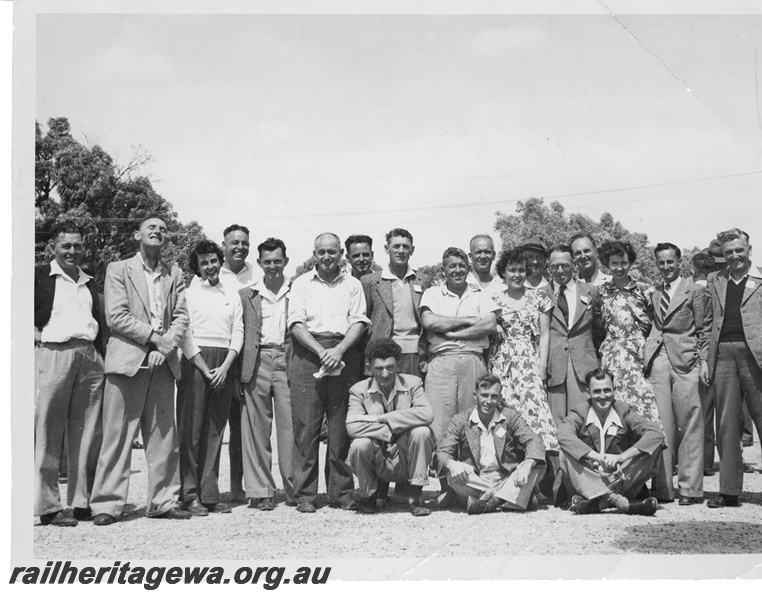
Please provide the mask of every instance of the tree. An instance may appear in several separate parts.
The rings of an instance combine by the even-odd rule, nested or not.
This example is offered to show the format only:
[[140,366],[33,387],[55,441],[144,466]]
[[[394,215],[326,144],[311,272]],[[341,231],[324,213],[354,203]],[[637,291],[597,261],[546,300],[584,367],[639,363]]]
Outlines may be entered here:
[[133,149],[135,155],[123,166],[119,166],[105,150],[97,145],[89,147],[79,142],[71,135],[69,121],[65,118],[49,119],[46,133],[36,122],[35,206],[36,210],[35,223],[36,265],[50,260],[49,236],[53,226],[61,220],[72,220],[82,228],[85,247],[84,268],[92,273],[102,289],[107,264],[125,258],[135,253],[137,245],[133,235],[139,224],[147,216],[154,213],[163,214],[170,232],[169,241],[163,255],[168,262],[179,264],[189,280],[192,275],[188,268],[187,253],[196,242],[205,237],[201,226],[195,221],[183,225],[170,203],[155,191],[149,178],[139,175],[140,168],[151,163],[151,156],[141,148]]

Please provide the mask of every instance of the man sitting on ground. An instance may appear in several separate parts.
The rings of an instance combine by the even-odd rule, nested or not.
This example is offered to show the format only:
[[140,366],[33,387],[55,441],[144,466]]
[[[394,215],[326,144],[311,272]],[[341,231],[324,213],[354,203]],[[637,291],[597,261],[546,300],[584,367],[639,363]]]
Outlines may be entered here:
[[351,388],[346,422],[348,435],[352,438],[347,463],[360,484],[358,493],[363,512],[375,513],[379,481],[409,482],[408,492],[410,509],[413,516],[426,516],[431,513],[422,503],[422,487],[428,484],[427,470],[436,444],[434,434],[429,426],[433,420],[433,411],[424,391],[422,380],[416,376],[399,373],[399,364],[402,348],[394,340],[385,339],[369,343],[367,354],[371,377],[356,384]]
[[570,485],[579,495],[573,496],[570,510],[578,514],[597,513],[606,508],[615,507],[618,512],[649,516],[655,514],[658,504],[656,498],[651,497],[641,501],[634,501],[644,484],[658,473],[658,461],[664,437],[658,425],[640,415],[625,402],[615,401],[613,376],[607,369],[597,368],[587,375],[588,403],[575,406],[557,430],[558,440],[562,450],[560,466]]
[[500,379],[488,373],[478,378],[475,385],[476,406],[461,412],[452,419],[435,454],[435,466],[441,477],[446,475],[449,486],[461,501],[467,501],[469,515],[501,510],[523,511],[537,506],[532,493],[535,485],[543,476],[545,469],[545,449],[542,442],[515,410],[503,407]]

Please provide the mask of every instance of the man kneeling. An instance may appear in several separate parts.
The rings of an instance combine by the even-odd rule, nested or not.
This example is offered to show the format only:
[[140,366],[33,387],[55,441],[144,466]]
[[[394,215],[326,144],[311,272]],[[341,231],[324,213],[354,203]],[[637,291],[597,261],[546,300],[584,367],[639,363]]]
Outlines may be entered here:
[[545,449],[542,442],[515,410],[503,407],[500,380],[492,374],[484,374],[476,380],[476,406],[460,413],[453,417],[435,454],[435,465],[440,476],[446,476],[451,489],[463,502],[467,500],[468,514],[477,514],[499,510],[523,511],[537,506],[532,491],[545,472]]
[[347,464],[359,481],[358,499],[362,506],[361,511],[367,513],[375,512],[379,482],[409,482],[408,492],[410,509],[413,516],[426,516],[431,513],[422,503],[422,487],[428,484],[427,470],[436,444],[434,435],[429,426],[433,420],[433,410],[425,394],[422,380],[416,376],[399,373],[400,346],[392,340],[384,339],[369,344],[366,352],[372,376],[356,384],[351,388],[346,422],[348,435],[352,438]]
[[650,516],[656,513],[657,501],[653,497],[637,502],[633,500],[646,482],[658,473],[658,460],[664,436],[658,425],[640,415],[626,403],[614,400],[613,376],[608,370],[597,368],[587,376],[588,402],[574,407],[558,429],[557,434],[562,451],[560,466],[569,483],[579,495],[573,496],[570,510],[578,514],[599,513],[603,508],[615,507],[618,512]]

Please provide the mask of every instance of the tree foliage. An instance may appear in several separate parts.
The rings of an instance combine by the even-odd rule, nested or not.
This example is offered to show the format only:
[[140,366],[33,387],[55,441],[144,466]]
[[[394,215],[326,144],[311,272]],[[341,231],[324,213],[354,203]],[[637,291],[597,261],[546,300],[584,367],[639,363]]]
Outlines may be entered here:
[[201,227],[195,220],[183,225],[169,202],[154,190],[149,177],[139,175],[140,168],[151,162],[151,156],[141,149],[134,150],[135,154],[125,165],[119,166],[108,153],[98,145],[88,146],[79,142],[72,135],[67,118],[53,118],[48,121],[46,132],[36,121],[35,168],[35,260],[37,265],[50,260],[49,236],[53,226],[61,220],[72,220],[83,229],[85,248],[83,268],[92,273],[101,288],[105,277],[106,266],[111,262],[129,257],[137,251],[134,233],[142,219],[153,213],[159,213],[165,217],[170,232],[170,239],[162,256],[170,263],[177,263],[185,272],[187,277],[192,276],[187,267],[187,253],[196,242],[205,237]]

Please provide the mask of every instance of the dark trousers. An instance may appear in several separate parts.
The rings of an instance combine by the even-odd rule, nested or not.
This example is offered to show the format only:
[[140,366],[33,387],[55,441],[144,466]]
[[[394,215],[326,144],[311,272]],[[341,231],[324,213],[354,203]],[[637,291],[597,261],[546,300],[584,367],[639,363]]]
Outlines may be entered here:
[[229,408],[228,419],[230,428],[229,433],[228,451],[229,455],[231,488],[231,494],[238,499],[242,500],[244,496],[243,487],[243,452],[241,420],[241,408],[243,401],[241,398],[240,390],[239,375],[230,373],[228,377],[231,381],[231,385],[232,395]]
[[[320,358],[295,341],[293,345],[293,357],[289,370],[293,429],[295,445],[293,460],[294,482],[294,497],[297,502],[314,502],[317,495],[319,471],[319,437],[324,415],[327,415],[327,442],[326,481],[329,501],[335,502],[347,499],[353,488],[352,474],[346,463],[351,440],[346,431],[346,421],[349,388],[357,381],[360,358],[355,349],[351,348],[344,354],[343,360],[346,364],[340,375],[324,377],[317,379],[312,376],[320,369]],[[317,340],[323,347],[328,348],[337,344],[339,340]]]
[[[182,363],[182,378],[178,384],[177,411],[180,457],[181,498],[185,503],[197,499],[206,505],[219,503],[218,472],[219,459],[232,393],[232,383],[229,377],[221,390],[214,392],[208,385],[202,374],[184,357]],[[201,355],[211,370],[223,364],[228,352],[228,348],[200,347]]]

